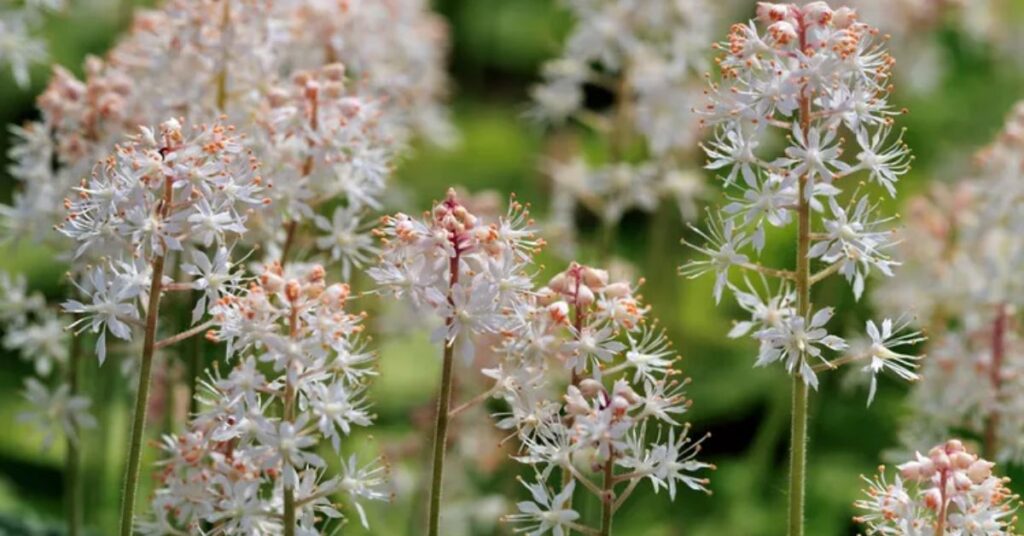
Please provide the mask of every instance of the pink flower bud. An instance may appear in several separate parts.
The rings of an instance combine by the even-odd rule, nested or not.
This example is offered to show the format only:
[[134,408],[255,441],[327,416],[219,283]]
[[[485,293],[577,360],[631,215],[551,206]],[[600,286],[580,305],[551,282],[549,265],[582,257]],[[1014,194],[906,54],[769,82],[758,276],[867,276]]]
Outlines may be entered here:
[[815,1],[805,5],[803,8],[804,23],[810,25],[827,26],[832,20],[833,16],[833,12],[826,2],[820,1]]
[[770,24],[785,19],[789,12],[788,6],[784,4],[765,2],[757,2],[756,15],[759,21],[765,24]]
[[557,301],[557,302],[550,304],[547,308],[549,314],[553,321],[560,324],[566,322],[568,317],[569,307],[565,301]]
[[918,480],[921,475],[921,464],[917,462],[908,462],[897,466],[902,477],[907,480]]
[[298,280],[291,279],[287,282],[285,286],[285,296],[288,301],[293,302],[297,301],[301,294],[302,287]]
[[547,287],[541,287],[536,293],[536,298],[539,305],[545,306],[549,305],[555,302],[558,298],[558,294],[554,292],[551,288]]
[[988,461],[983,459],[979,459],[971,464],[967,471],[968,477],[976,484],[980,484],[991,476],[994,463]]
[[856,11],[848,7],[843,6],[833,12],[832,21],[834,26],[839,29],[846,29],[856,22],[857,18]]
[[579,382],[579,390],[586,396],[591,397],[595,396],[599,393],[604,391],[603,385],[598,381],[591,378],[587,378]]
[[583,282],[589,287],[600,290],[601,289],[608,284],[609,275],[606,270],[599,269],[583,266],[580,272]]
[[569,279],[564,271],[553,277],[548,283],[548,287],[555,292],[563,294],[569,294],[570,290],[568,285]]
[[629,284],[625,282],[617,282],[606,286],[602,289],[605,295],[612,298],[622,298],[630,296],[632,292],[632,290]]
[[952,465],[954,468],[959,470],[966,469],[971,465],[975,458],[966,452],[954,452],[950,457]]
[[586,307],[593,303],[595,299],[595,296],[593,292],[588,286],[584,285],[580,285],[576,299],[577,306],[581,306]]

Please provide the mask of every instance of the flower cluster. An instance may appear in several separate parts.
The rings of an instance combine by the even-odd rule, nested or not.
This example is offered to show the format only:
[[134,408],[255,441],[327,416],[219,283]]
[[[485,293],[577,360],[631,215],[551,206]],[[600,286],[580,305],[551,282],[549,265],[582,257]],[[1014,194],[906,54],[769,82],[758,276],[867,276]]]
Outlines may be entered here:
[[[255,145],[261,148],[262,162],[275,178],[274,204],[280,207],[277,215],[291,226],[304,219],[313,219],[318,230],[326,234],[316,239],[316,247],[329,253],[330,259],[341,263],[343,276],[347,281],[353,266],[361,267],[374,251],[367,227],[360,217],[366,208],[379,209],[386,180],[390,175],[397,146],[389,137],[389,126],[384,122],[382,105],[347,88],[345,65],[331,64],[316,70],[297,72],[289,83],[269,89],[266,100],[268,121],[261,135],[265,138]],[[336,205],[330,220],[315,213],[315,207],[333,200],[344,200],[344,204]],[[266,222],[271,230],[281,229],[276,221]]]
[[[280,152],[289,157],[331,143],[354,142],[352,149],[334,157],[320,173],[338,178],[330,191],[379,195],[381,175],[391,167],[388,157],[416,131],[449,139],[451,129],[440,104],[446,82],[443,70],[447,31],[421,0],[336,2],[225,0],[172,0],[153,10],[139,10],[130,32],[103,57],[86,59],[84,81],[57,66],[49,86],[38,101],[42,119],[13,130],[18,140],[11,149],[12,174],[22,185],[11,206],[0,207],[0,215],[11,236],[43,237],[61,219],[58,203],[98,159],[104,158],[123,137],[142,125],[155,125],[170,117],[184,117],[189,124],[212,123],[223,115],[247,135],[244,142],[276,177]],[[316,127],[293,137],[295,125],[281,137],[267,133],[283,110],[274,104],[282,92],[303,94],[305,80],[343,76],[352,88],[340,94],[338,83],[314,96],[326,111]],[[304,162],[286,159],[281,165],[294,175]],[[308,106],[293,102],[299,105],[296,112],[308,112]],[[347,68],[329,67],[340,62]],[[343,141],[332,137],[343,132]]]
[[959,440],[950,440],[931,449],[926,457],[917,452],[914,460],[898,466],[899,472],[889,483],[883,466],[878,476],[872,479],[864,477],[869,486],[865,491],[867,498],[856,501],[855,506],[867,512],[856,517],[855,521],[864,525],[868,535],[967,535],[1008,536],[1016,533],[1014,529],[1018,499],[1007,487],[1009,479],[993,476],[993,463],[968,452]]
[[[506,402],[509,410],[496,414],[498,426],[511,431],[521,444],[516,460],[534,467],[537,482],[525,484],[533,499],[518,504],[519,512],[506,517],[507,521],[523,524],[522,531],[586,531],[571,505],[574,488],[583,488],[594,493],[602,502],[609,519],[642,481],[649,481],[655,492],[665,488],[673,500],[679,485],[705,492],[708,481],[696,472],[713,466],[696,460],[701,441],[693,442],[688,435],[689,427],[677,420],[691,405],[682,392],[687,381],[677,379],[674,365],[678,359],[661,329],[647,321],[648,310],[628,281],[612,281],[607,271],[574,263],[535,292],[532,299],[514,312],[515,325],[507,332],[501,350],[503,358],[496,368],[483,371],[496,381],[492,393]],[[562,475],[556,492],[549,491],[554,475]],[[601,484],[596,483],[595,475],[603,475]],[[568,388],[560,388],[568,378]]]
[[[724,52],[718,61],[722,82],[710,84],[707,104],[697,109],[703,123],[715,131],[703,147],[709,158],[707,168],[721,172],[730,203],[711,216],[707,231],[696,230],[705,243],[691,245],[701,255],[682,267],[681,272],[690,278],[714,272],[716,302],[728,288],[753,319],[738,325],[732,336],[750,334],[760,342],[758,366],[781,361],[791,374],[799,374],[809,386],[818,387],[816,371],[871,357],[865,368],[872,376],[887,368],[906,379],[915,379],[916,357],[894,352],[891,348],[919,341],[916,333],[894,334],[901,322],[867,323],[873,350],[832,362],[825,352],[844,352],[849,345],[825,327],[834,314],[830,307],[811,310],[808,289],[836,272],[848,280],[858,300],[872,270],[890,276],[896,263],[888,253],[897,241],[886,227],[893,218],[879,214],[878,206],[862,188],[842,189],[858,173],[895,196],[895,184],[912,161],[901,134],[893,134],[893,117],[899,113],[889,103],[891,58],[885,50],[876,29],[858,21],[855,11],[845,7],[834,10],[822,1],[804,5],[759,3],[756,20],[733,26],[726,41],[715,46]],[[781,271],[752,261],[765,249],[768,227],[791,228],[795,222],[798,234],[797,269]],[[728,279],[733,268],[758,275],[762,283],[737,285]],[[773,158],[768,155],[769,138],[786,135],[783,153]],[[819,272],[811,273],[812,262],[825,264]],[[777,286],[767,283],[769,277],[782,280]]]
[[381,292],[408,300],[419,309],[429,311],[444,324],[435,331],[433,340],[455,347],[467,361],[473,356],[475,336],[490,333],[500,333],[507,324],[507,311],[517,309],[533,287],[528,272],[533,256],[544,244],[529,228],[530,222],[527,207],[513,200],[506,215],[493,223],[484,223],[461,203],[454,190],[450,189],[445,200],[437,204],[421,221],[401,213],[383,218],[381,227],[374,231],[383,243],[378,265],[369,269],[368,273],[377,283]]
[[65,9],[65,0],[28,0],[19,8],[6,5],[0,7],[0,55],[0,64],[7,64],[10,68],[16,84],[25,89],[30,83],[29,70],[32,65],[45,61],[48,57],[46,41],[35,34],[39,31],[47,14]]
[[904,439],[911,449],[955,431],[972,431],[984,443],[986,456],[999,462],[1024,461],[1023,422],[1024,399],[1018,387],[1024,368],[1024,340],[1020,327],[1020,312],[1024,306],[1024,285],[1018,272],[1024,260],[1024,215],[1019,208],[1024,201],[1024,189],[1018,175],[1024,160],[1024,105],[1017,104],[996,140],[977,154],[974,173],[954,185],[934,188],[930,194],[910,201],[905,239],[898,251],[905,267],[873,299],[884,309],[915,309],[934,341],[923,374],[925,379],[912,394],[914,414]]
[[184,433],[164,438],[163,447],[167,456],[159,476],[161,485],[152,499],[154,517],[139,526],[145,534],[186,534],[208,525],[215,533],[280,534],[283,520],[294,520],[299,534],[321,534],[326,523],[335,523],[343,516],[330,499],[337,494],[350,498],[364,526],[367,521],[360,500],[387,500],[386,467],[378,462],[360,466],[354,456],[340,458],[340,475],[327,477],[327,463],[315,450],[320,441],[329,441],[336,456],[341,454],[342,441],[356,427],[367,427],[373,422],[364,391],[376,371],[371,367],[375,358],[360,335],[365,314],[354,314],[345,310],[350,293],[348,285],[326,283],[324,269],[318,265],[286,272],[278,265],[269,267],[243,292],[222,297],[214,307],[217,327],[207,336],[227,343],[227,355],[236,362],[228,376],[214,375],[205,383],[201,409]]
[[[4,349],[17,352],[22,359],[32,362],[37,377],[25,378],[25,396],[31,407],[18,416],[19,421],[29,423],[44,432],[43,444],[46,449],[53,441],[58,432],[73,442],[77,442],[80,430],[95,427],[96,422],[89,412],[90,399],[73,392],[67,379],[54,374],[54,367],[68,366],[70,338],[55,310],[48,305],[44,296],[37,292],[30,293],[24,276],[11,277],[6,273],[0,273],[0,325],[5,333],[0,343]],[[56,385],[51,389],[47,387],[47,383]]]
[[[654,211],[664,197],[676,201],[684,218],[693,219],[697,216],[695,201],[705,193],[700,171],[686,167],[686,157],[698,139],[697,117],[690,111],[700,96],[699,73],[706,67],[705,50],[714,22],[712,3],[704,0],[574,0],[565,2],[575,20],[562,56],[546,63],[542,70],[543,82],[531,90],[539,116],[556,123],[571,119],[598,132],[607,142],[609,161],[598,165],[588,163],[582,155],[571,155],[547,166],[555,187],[552,220],[555,232],[572,232],[575,206],[579,204],[595,214],[608,226],[615,226],[628,210]],[[615,103],[605,111],[587,108],[585,94],[596,91],[608,92]],[[643,147],[641,159],[636,159],[637,147]]]
[[[180,254],[184,270],[195,277],[190,282],[168,284],[204,291],[200,305],[210,305],[238,282],[225,253],[245,230],[250,211],[260,210],[269,202],[262,192],[268,186],[259,174],[259,164],[244,150],[232,128],[217,124],[186,128],[174,119],[166,121],[155,131],[143,126],[140,134],[115,150],[114,154],[97,165],[91,177],[82,181],[74,196],[66,201],[67,216],[59,230],[76,242],[76,256],[99,260],[77,286],[84,300],[70,299],[63,305],[66,312],[82,316],[71,326],[98,334],[96,351],[101,363],[106,357],[106,333],[127,341],[132,339],[132,325],[139,323],[145,299],[152,288],[149,282],[163,276],[164,260],[172,251]],[[193,323],[205,314],[201,306],[193,315]]]

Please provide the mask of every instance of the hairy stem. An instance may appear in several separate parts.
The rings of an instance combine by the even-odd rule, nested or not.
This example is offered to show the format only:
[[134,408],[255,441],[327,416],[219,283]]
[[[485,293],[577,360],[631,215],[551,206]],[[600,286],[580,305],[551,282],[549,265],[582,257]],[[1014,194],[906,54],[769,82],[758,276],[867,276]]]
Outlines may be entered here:
[[603,478],[603,493],[601,497],[602,509],[601,536],[610,536],[612,532],[612,527],[613,513],[615,505],[613,490],[614,484],[614,452],[611,452],[609,459],[604,465]]
[[[796,372],[792,379],[792,405],[791,422],[788,527],[788,536],[803,536],[804,506],[806,473],[808,410],[808,386],[800,374]],[[810,209],[808,201],[808,175],[799,178],[798,197],[798,233],[795,278],[798,314],[805,318],[810,314],[810,270],[808,254],[810,247]],[[811,100],[805,88],[801,90],[799,115],[800,125],[806,137],[809,130]],[[800,39],[801,48],[805,48],[805,29],[801,23]]]
[[120,527],[120,536],[131,536],[132,532],[134,505],[138,484],[141,460],[141,455],[152,370],[152,363],[155,350],[155,340],[161,291],[161,281],[164,268],[164,255],[158,255],[153,262],[153,274],[149,292],[145,331],[142,354],[128,457],[122,496]]
[[[453,382],[454,341],[446,338],[443,355],[441,388],[438,399],[433,444],[431,487],[429,495],[428,536],[439,536],[440,514],[445,452],[447,441],[447,433],[450,417],[450,405]],[[452,289],[458,283],[460,250],[456,243],[455,255],[450,260],[449,291],[448,302],[453,304]],[[449,317],[446,322],[446,326],[450,327],[454,322],[454,318]]]
[[[153,358],[156,347],[156,337],[166,250],[155,257],[152,263],[152,275],[148,298],[143,346],[128,457],[122,496],[120,527],[120,536],[132,536],[134,506],[138,484],[141,460],[141,454],[145,428]],[[172,179],[168,176],[164,181],[164,196],[160,205],[157,209],[160,219],[164,219],[169,215],[173,198]]]
[[998,304],[996,316],[993,322],[992,333],[991,364],[989,373],[994,402],[985,425],[984,442],[984,454],[986,459],[995,460],[998,449],[998,430],[1000,417],[998,405],[1002,383],[1001,371],[1005,355],[1005,339],[1008,317],[1006,304]]
[[[78,441],[81,441],[80,430],[75,429],[75,439],[69,434],[67,439],[65,467],[66,489],[67,531],[68,536],[79,536],[82,524],[81,486],[79,481],[80,469],[80,454]],[[81,354],[81,338],[72,334],[67,369],[67,380],[69,387],[69,396],[75,396],[78,392],[79,361]]]

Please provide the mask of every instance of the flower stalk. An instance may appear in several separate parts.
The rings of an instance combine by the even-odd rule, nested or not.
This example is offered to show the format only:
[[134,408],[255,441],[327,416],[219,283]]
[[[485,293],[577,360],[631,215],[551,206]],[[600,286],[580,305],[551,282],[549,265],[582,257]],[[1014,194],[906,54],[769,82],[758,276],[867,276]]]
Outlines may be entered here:
[[[806,473],[808,410],[808,395],[809,387],[800,374],[792,374],[792,383],[789,494],[788,531],[789,536],[803,536],[804,505]],[[799,178],[797,202],[798,229],[795,277],[797,314],[806,318],[810,312],[810,208],[806,192],[808,177],[806,174]],[[810,113],[810,99],[806,87],[801,89],[799,116],[800,126],[806,136],[809,129]],[[806,28],[801,24],[800,31],[801,49],[805,48]]]
[[[122,495],[120,530],[120,536],[132,536],[134,506],[140,471],[141,456],[152,371],[152,364],[156,343],[155,337],[158,323],[162,276],[164,268],[165,255],[159,254],[152,263],[153,272],[149,293],[145,330],[138,385],[135,402],[128,458]],[[171,188],[171,181],[167,180],[165,199],[169,204]]]
[[[432,454],[431,485],[429,495],[428,536],[439,536],[441,499],[448,426],[450,419],[450,405],[453,381],[454,345],[455,341],[446,339],[444,345],[441,383],[436,414]],[[449,292],[448,297],[449,304],[454,307],[452,290],[458,283],[460,253],[459,244],[454,243],[454,254],[450,260]],[[451,315],[446,321],[446,328],[450,329],[455,320]]]
[[985,425],[984,442],[984,457],[988,459],[995,459],[999,448],[999,428],[1000,414],[999,405],[1002,386],[1002,370],[1005,357],[1007,324],[1008,318],[1007,307],[1004,303],[997,306],[996,316],[993,322],[992,335],[991,361],[989,375],[993,396],[993,404]]

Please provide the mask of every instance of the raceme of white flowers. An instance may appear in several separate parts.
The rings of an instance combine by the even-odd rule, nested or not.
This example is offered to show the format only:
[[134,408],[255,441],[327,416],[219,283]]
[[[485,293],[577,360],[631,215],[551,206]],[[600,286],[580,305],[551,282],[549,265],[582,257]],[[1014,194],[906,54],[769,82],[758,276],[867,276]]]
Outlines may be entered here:
[[714,467],[696,459],[703,440],[693,441],[689,434],[689,425],[678,421],[691,405],[683,391],[688,380],[677,378],[679,372],[672,367],[678,360],[663,330],[647,317],[649,311],[628,281],[611,281],[608,271],[573,263],[511,311],[498,366],[483,372],[496,381],[491,394],[505,401],[509,409],[495,415],[499,427],[510,431],[521,443],[515,459],[531,467],[529,480],[522,480],[531,498],[516,505],[519,512],[506,516],[506,520],[517,525],[517,532],[566,534],[573,530],[596,534],[598,529],[582,525],[580,513],[572,508],[574,490],[585,489],[601,501],[604,514],[601,534],[609,534],[614,514],[641,483],[648,483],[656,493],[664,489],[673,501],[680,486],[706,492],[708,481],[699,471]]
[[994,142],[977,153],[975,168],[967,178],[947,186],[936,186],[929,194],[910,201],[905,241],[898,248],[905,267],[873,297],[883,309],[914,309],[923,327],[929,330],[932,341],[923,371],[923,381],[913,390],[911,407],[915,409],[904,433],[905,445],[913,450],[957,430],[975,433],[988,457],[1000,463],[1024,461],[1024,399],[1018,386],[1024,359],[1024,339],[1021,334],[1020,314],[1024,305],[1024,282],[1019,273],[1024,260],[1024,246],[1019,238],[1024,232],[1024,190],[1019,171],[1024,163],[1024,105],[1017,103]]
[[[0,206],[0,218],[8,236],[53,241],[50,229],[64,217],[54,199],[63,198],[94,165],[140,125],[156,125],[174,116],[194,125],[219,121],[239,127],[246,145],[264,164],[268,176],[279,177],[281,204],[274,217],[258,226],[268,244],[267,255],[273,255],[288,240],[279,222],[315,219],[311,211],[319,205],[347,210],[317,214],[333,223],[316,222],[324,236],[309,247],[323,248],[344,266],[364,261],[365,228],[362,224],[362,207],[377,208],[394,159],[413,133],[423,133],[442,143],[453,137],[440,101],[445,92],[444,60],[448,31],[420,0],[393,2],[332,2],[237,0],[172,0],[157,9],[137,12],[131,31],[103,58],[88,57],[83,81],[57,66],[50,84],[38,101],[42,119],[12,129],[18,140],[10,150],[12,174],[21,184],[11,206]],[[326,202],[330,195],[341,195],[342,206]]]
[[455,348],[467,362],[473,355],[475,337],[487,333],[500,333],[507,322],[504,312],[519,306],[533,287],[529,271],[533,256],[543,244],[529,227],[531,223],[525,206],[513,200],[505,217],[494,223],[484,223],[460,202],[454,190],[449,190],[445,200],[439,203],[421,220],[401,213],[383,218],[382,224],[376,231],[382,242],[379,262],[367,272],[377,284],[380,292],[407,300],[417,309],[432,313],[442,325],[435,330],[433,340]]
[[[607,225],[615,225],[628,210],[654,211],[663,198],[675,201],[685,219],[697,217],[696,201],[705,193],[701,171],[687,167],[687,154],[691,154],[698,137],[697,117],[690,111],[700,96],[700,72],[706,68],[706,49],[714,26],[713,3],[702,0],[565,0],[565,4],[575,22],[561,57],[543,64],[542,83],[533,88],[534,114],[556,125],[570,120],[599,133],[609,147],[609,162],[592,164],[579,154],[563,155],[544,165],[554,184],[550,232],[572,236],[575,206],[579,204],[599,217]],[[588,89],[600,88],[613,96],[615,103],[606,110],[588,109],[585,99]],[[640,159],[633,158],[638,140],[644,148]]]
[[117,146],[111,157],[97,164],[91,177],[85,179],[66,202],[68,214],[59,230],[75,241],[76,258],[86,253],[98,262],[87,268],[85,281],[77,285],[82,299],[68,299],[63,309],[79,317],[71,326],[79,333],[87,331],[97,334],[96,353],[102,364],[106,356],[107,333],[123,340],[132,340],[133,330],[147,314],[145,310],[154,270],[164,270],[164,258],[175,252],[184,272],[192,276],[189,281],[172,281],[161,271],[168,285],[203,291],[191,316],[194,324],[205,316],[208,308],[238,284],[238,276],[225,254],[246,230],[246,223],[253,211],[265,210],[269,201],[262,193],[269,186],[259,174],[259,165],[243,147],[232,128],[220,125],[184,127],[174,119],[162,123],[156,131],[146,127],[126,144]]
[[[894,131],[894,117],[900,113],[889,104],[891,59],[877,30],[857,20],[856,13],[848,8],[832,9],[822,1],[804,5],[759,3],[756,20],[732,26],[728,40],[719,44],[721,81],[709,83],[707,104],[696,108],[712,137],[703,147],[709,158],[707,167],[720,173],[730,201],[709,215],[707,230],[695,230],[703,240],[692,246],[701,256],[680,268],[686,277],[715,274],[714,296],[718,302],[727,289],[752,316],[732,331],[731,336],[750,335],[759,341],[758,367],[778,362],[816,389],[818,372],[852,360],[873,377],[887,368],[902,378],[916,380],[917,357],[894,350],[919,340],[915,333],[896,333],[905,322],[889,320],[866,324],[872,343],[868,352],[844,357],[849,344],[826,327],[835,312],[831,307],[808,308],[805,315],[796,310],[798,270],[775,269],[758,264],[757,258],[766,246],[767,227],[796,228],[802,210],[807,212],[808,259],[821,270],[806,275],[808,287],[837,272],[849,282],[856,298],[861,298],[868,275],[874,272],[889,276],[897,264],[889,254],[897,239],[887,226],[893,218],[879,213],[878,203],[858,180],[862,179],[894,196],[897,179],[910,168],[911,157],[899,131]],[[773,155],[768,150],[776,139],[783,141],[784,149]],[[745,273],[742,285],[728,278],[736,269]]]
[[[138,524],[144,534],[191,534],[202,529],[225,534],[280,534],[288,492],[292,497],[297,534],[321,534],[341,526],[344,516],[333,499],[344,494],[364,527],[368,523],[361,501],[389,499],[387,467],[380,459],[362,465],[355,456],[342,453],[344,441],[354,427],[371,426],[373,418],[365,392],[369,380],[378,373],[373,367],[375,356],[361,335],[365,313],[350,313],[345,309],[351,292],[346,284],[326,284],[324,270],[319,264],[286,270],[274,263],[243,291],[222,297],[213,309],[217,324],[210,338],[227,343],[227,358],[235,363],[227,375],[213,374],[204,384],[202,410],[192,419],[186,432],[164,438],[165,460],[161,462],[160,486],[152,498],[152,517]],[[315,446],[328,441],[338,459],[339,474],[333,474]]]
[[996,476],[992,472],[995,464],[967,451],[959,440],[950,440],[929,449],[927,457],[917,452],[914,459],[898,466],[899,472],[888,479],[884,466],[880,468],[879,475],[871,479],[863,477],[869,488],[865,489],[866,498],[856,501],[855,507],[864,512],[854,519],[863,525],[867,535],[931,536],[936,535],[966,535],[1009,536],[1016,533],[1014,528],[1019,500],[1007,487],[1009,479]]

